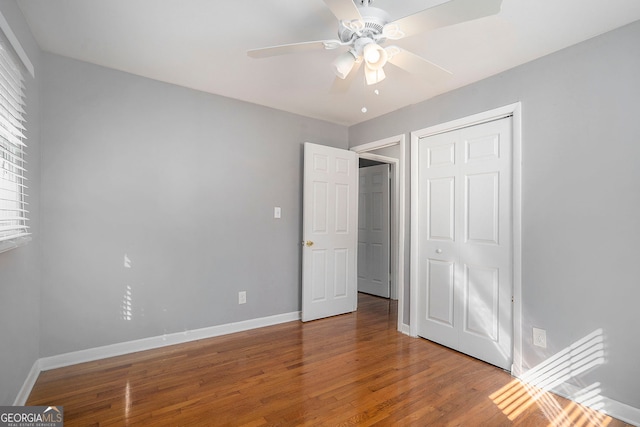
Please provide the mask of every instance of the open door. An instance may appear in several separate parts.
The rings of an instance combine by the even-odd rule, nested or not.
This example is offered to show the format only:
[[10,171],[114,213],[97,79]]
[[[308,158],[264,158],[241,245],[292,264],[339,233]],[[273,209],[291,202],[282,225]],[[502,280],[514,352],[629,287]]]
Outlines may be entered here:
[[356,153],[345,150],[308,143],[304,143],[303,215],[302,302],[302,322],[355,311],[357,307],[357,266],[356,262],[357,234],[358,169]]

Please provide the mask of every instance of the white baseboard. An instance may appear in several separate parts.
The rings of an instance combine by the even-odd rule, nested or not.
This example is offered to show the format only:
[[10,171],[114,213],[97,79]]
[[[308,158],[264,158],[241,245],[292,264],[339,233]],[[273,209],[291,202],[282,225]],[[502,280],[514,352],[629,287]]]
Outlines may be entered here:
[[230,334],[298,320],[302,317],[300,312],[293,312],[283,314],[220,325],[182,332],[136,340],[72,352],[59,355],[41,358],[35,362],[15,400],[14,406],[23,406],[28,398],[40,372],[63,367],[127,354],[147,350]]
[[402,323],[400,327],[399,331],[404,334],[407,335],[411,336],[410,330],[410,326],[404,323]]
[[24,406],[30,394],[32,389],[36,382],[39,375],[42,370],[40,367],[40,360],[36,360],[33,365],[14,402],[13,406]]
[[604,412],[629,424],[633,425],[640,426],[640,409],[622,403],[608,398],[604,398],[605,402],[605,407]]

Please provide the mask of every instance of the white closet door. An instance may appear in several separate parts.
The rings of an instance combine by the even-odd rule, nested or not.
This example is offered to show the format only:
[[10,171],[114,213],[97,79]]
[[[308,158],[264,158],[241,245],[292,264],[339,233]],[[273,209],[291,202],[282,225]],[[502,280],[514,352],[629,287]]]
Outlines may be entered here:
[[419,141],[418,237],[419,258],[419,313],[418,334],[422,336],[508,370],[512,362],[512,163],[511,148],[512,142],[511,117],[424,138]]

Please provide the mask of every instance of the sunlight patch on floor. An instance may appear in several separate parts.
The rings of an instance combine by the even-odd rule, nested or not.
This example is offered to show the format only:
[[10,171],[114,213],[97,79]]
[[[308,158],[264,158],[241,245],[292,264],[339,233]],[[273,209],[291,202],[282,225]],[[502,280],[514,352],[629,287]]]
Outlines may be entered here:
[[600,383],[595,383],[584,388],[574,396],[567,406],[563,407],[556,397],[549,391],[573,378],[594,368],[605,363],[603,330],[598,329],[570,346],[562,350],[542,363],[527,372],[519,379],[515,379],[505,386],[490,396],[493,401],[512,422],[533,405],[536,404],[553,426],[605,426],[611,423],[612,419],[601,411],[604,407],[600,391]]

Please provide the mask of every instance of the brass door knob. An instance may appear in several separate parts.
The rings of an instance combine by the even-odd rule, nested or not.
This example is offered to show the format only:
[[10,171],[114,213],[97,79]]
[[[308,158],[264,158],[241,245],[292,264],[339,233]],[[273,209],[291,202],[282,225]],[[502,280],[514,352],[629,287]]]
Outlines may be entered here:
[[314,244],[314,242],[309,240],[308,239],[305,243],[306,246],[309,247],[313,246]]

